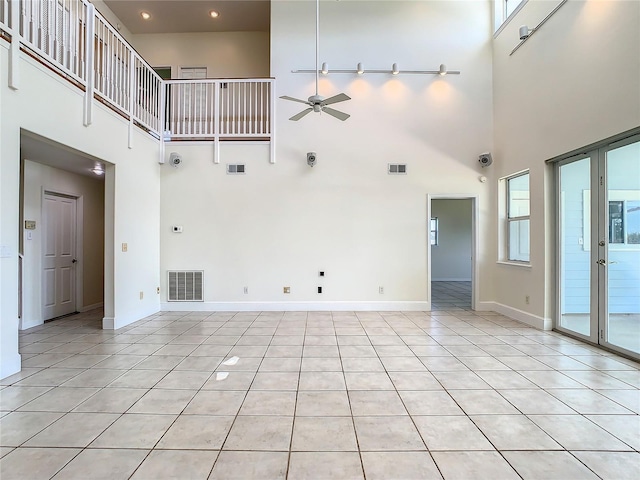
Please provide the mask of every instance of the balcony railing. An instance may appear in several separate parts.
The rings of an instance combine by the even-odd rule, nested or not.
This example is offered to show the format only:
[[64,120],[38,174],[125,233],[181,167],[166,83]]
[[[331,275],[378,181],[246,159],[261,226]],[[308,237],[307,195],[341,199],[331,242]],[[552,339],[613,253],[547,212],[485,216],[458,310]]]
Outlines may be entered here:
[[153,69],[87,0],[0,0],[0,28],[5,36],[11,36],[10,73],[10,87],[20,88],[16,73],[19,49],[26,49],[75,84],[85,92],[85,126],[92,123],[94,97],[129,119],[130,124],[130,143],[133,125],[137,125],[161,141],[197,139],[213,140],[217,144],[219,140],[250,139],[271,140],[273,153],[273,133],[274,104],[272,79],[194,80],[162,80]]
[[257,138],[269,138],[271,134],[272,80],[170,80],[165,82],[165,131],[170,132],[171,138],[205,138],[215,136],[222,138],[241,137],[246,139]]

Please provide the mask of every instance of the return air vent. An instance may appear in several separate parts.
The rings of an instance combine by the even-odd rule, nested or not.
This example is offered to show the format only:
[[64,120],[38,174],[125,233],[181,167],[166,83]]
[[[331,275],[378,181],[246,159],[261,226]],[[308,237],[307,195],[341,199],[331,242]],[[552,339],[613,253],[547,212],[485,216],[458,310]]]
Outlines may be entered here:
[[388,173],[391,174],[406,174],[407,172],[407,165],[405,164],[388,164]]
[[245,165],[243,164],[227,164],[227,173],[230,174],[244,174],[245,172]]
[[168,301],[172,302],[203,301],[203,281],[204,271],[168,271]]

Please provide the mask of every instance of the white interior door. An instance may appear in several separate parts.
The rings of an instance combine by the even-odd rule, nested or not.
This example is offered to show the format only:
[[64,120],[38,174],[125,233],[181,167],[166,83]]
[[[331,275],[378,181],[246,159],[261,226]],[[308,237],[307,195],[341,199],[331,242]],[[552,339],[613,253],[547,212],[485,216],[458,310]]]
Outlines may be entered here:
[[46,320],[71,313],[76,311],[76,247],[76,198],[67,197],[45,192],[43,206],[43,319]]

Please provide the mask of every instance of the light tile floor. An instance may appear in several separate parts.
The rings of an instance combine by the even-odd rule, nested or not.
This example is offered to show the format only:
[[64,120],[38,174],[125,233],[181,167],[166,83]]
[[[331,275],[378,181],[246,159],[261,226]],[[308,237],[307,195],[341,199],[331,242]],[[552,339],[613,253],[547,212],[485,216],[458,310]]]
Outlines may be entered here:
[[496,314],[457,309],[420,313],[384,312],[261,312],[249,313],[161,312],[117,331],[100,330],[101,311],[79,314],[20,333],[24,370],[0,383],[0,478],[9,479],[250,479],[484,479],[543,479],[636,478],[640,469],[640,364],[554,333],[539,331]]

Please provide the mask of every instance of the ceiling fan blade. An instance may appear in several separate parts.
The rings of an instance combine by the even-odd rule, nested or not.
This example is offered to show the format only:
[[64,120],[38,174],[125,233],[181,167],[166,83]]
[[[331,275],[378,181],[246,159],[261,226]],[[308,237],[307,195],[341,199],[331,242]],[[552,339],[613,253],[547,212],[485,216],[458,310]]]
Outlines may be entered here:
[[309,113],[313,111],[313,108],[310,107],[295,115],[290,118],[289,120],[294,121],[298,121]]
[[323,106],[324,105],[328,105],[340,102],[346,101],[351,99],[352,98],[343,93],[340,93],[340,94],[330,97],[322,101]]
[[323,107],[322,111],[342,121],[343,121],[347,120],[350,116],[350,115],[336,110],[328,107]]
[[280,98],[283,99],[300,103],[308,104],[310,103],[306,100],[303,100],[288,96],[282,96],[278,98]]

